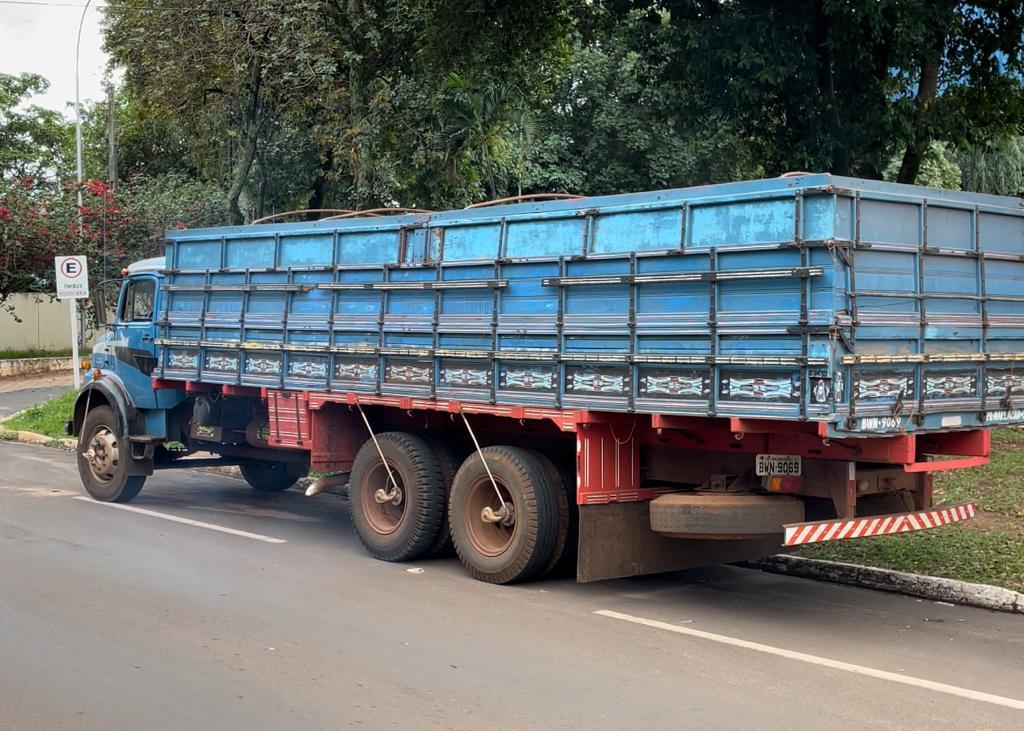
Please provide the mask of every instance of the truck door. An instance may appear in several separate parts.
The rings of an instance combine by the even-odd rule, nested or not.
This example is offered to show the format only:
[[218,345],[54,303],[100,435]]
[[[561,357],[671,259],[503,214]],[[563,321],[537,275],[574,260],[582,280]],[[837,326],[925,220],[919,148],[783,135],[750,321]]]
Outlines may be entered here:
[[157,363],[155,339],[156,327],[154,322],[159,293],[158,276],[141,273],[127,279],[122,290],[116,314],[113,336],[110,343],[115,357],[114,369],[128,390],[132,401],[137,408],[156,408],[156,399],[151,384],[152,373]]

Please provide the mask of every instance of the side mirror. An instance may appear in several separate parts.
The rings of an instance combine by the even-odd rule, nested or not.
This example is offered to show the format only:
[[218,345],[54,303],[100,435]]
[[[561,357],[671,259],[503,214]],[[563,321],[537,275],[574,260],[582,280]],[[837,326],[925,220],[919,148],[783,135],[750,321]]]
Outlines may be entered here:
[[94,307],[94,313],[96,324],[98,328],[103,328],[108,325],[106,318],[105,294],[102,287],[98,287],[93,297]]
[[[97,327],[101,328],[110,327],[114,321],[114,309],[118,304],[122,280],[117,279],[101,281],[94,290],[93,300],[95,308],[94,314]],[[108,294],[113,294],[113,307],[108,307]]]

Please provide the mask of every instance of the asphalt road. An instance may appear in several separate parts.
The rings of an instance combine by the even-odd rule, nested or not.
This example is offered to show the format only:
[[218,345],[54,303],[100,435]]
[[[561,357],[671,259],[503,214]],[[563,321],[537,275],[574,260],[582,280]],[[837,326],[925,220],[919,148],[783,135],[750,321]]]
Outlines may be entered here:
[[0,703],[0,729],[373,728],[552,729],[741,729],[922,728],[1021,729],[1024,720],[1024,618],[729,567],[588,585],[557,580],[503,588],[472,581],[453,558],[410,564],[383,564],[364,555],[349,526],[342,497],[257,494],[235,479],[193,471],[163,472],[150,480],[130,511],[82,499],[72,455],[17,443],[0,446]]
[[72,378],[70,374],[43,374],[41,375],[15,379],[6,378],[0,380],[0,421],[17,412],[55,397],[72,388]]

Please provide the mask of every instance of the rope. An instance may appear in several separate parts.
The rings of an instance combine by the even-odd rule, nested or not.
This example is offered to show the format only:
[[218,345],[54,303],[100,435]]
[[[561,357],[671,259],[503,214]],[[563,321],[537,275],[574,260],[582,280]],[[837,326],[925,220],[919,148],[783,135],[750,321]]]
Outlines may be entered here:
[[469,423],[465,413],[460,411],[460,413],[470,435],[476,450],[484,466],[488,476],[499,502],[504,510],[506,503],[497,485],[486,459],[483,454],[477,439],[473,430]]
[[392,489],[390,493],[378,489],[374,496],[376,501],[380,503],[394,501],[400,493],[399,488],[393,474],[390,466],[383,453],[376,436],[360,404],[357,401],[356,406],[364,422],[376,449],[387,472]]

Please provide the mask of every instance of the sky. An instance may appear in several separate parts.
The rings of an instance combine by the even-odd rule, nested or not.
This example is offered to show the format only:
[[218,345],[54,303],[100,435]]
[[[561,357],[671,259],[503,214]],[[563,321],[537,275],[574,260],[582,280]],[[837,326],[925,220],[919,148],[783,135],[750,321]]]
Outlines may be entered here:
[[[75,58],[76,36],[86,0],[0,0],[0,73],[16,74],[24,72],[34,72],[46,77],[51,83],[49,91],[32,99],[30,103],[64,112],[69,118],[73,118],[73,103],[75,95]],[[82,101],[100,99],[104,94],[103,84],[106,71],[106,56],[102,50],[100,24],[102,13],[95,0],[86,12],[82,28],[80,66],[80,87]]]

